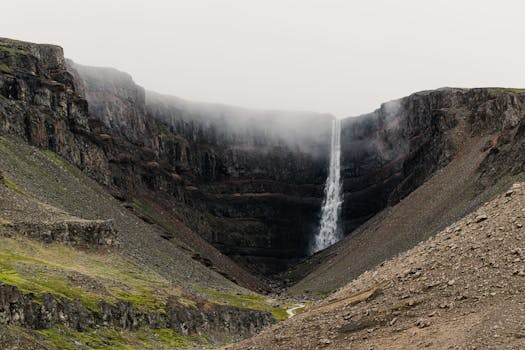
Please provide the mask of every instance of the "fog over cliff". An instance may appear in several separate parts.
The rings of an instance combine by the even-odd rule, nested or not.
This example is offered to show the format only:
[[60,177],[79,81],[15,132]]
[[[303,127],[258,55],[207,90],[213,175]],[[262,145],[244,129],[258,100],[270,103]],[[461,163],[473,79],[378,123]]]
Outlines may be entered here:
[[341,117],[369,112],[384,102],[418,91],[448,86],[470,87],[493,86],[519,87],[523,85],[522,59],[525,55],[522,39],[525,33],[522,23],[525,4],[519,0],[503,0],[497,4],[488,0],[445,0],[437,2],[373,0],[364,2],[340,0],[271,0],[261,1],[227,0],[165,1],[161,0],[114,2],[95,0],[87,2],[20,0],[2,3],[2,13],[18,14],[4,17],[0,24],[0,35],[28,41],[57,44],[65,48],[66,56],[84,64],[99,66],[113,66],[130,73],[138,83],[148,89],[197,101],[206,101],[264,109],[305,110],[330,113]]
[[335,117],[331,115],[304,111],[287,111],[252,109],[222,104],[190,101],[179,97],[160,94],[143,88],[135,84],[131,75],[113,68],[87,66],[68,61],[84,79],[87,88],[93,96],[108,90],[113,91],[123,99],[131,101],[144,112],[174,126],[175,124],[192,125],[194,141],[202,141],[205,133],[207,142],[235,147],[258,147],[259,151],[278,146],[289,147],[316,155],[325,156],[325,149],[329,143],[330,133],[330,121]]

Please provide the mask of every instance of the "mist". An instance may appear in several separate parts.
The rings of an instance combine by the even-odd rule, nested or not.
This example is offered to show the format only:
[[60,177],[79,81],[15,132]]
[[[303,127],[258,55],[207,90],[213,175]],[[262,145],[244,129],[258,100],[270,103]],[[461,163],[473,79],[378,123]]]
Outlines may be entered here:
[[147,89],[187,99],[270,110],[303,110],[347,116],[371,112],[383,102],[405,96],[413,92],[446,86],[469,87],[494,86],[523,87],[525,79],[521,61],[525,56],[523,16],[525,3],[517,0],[490,1],[480,0],[425,2],[413,0],[398,1],[378,0],[359,2],[339,0],[280,0],[258,1],[232,0],[158,1],[108,1],[95,0],[87,2],[21,0],[2,3],[2,13],[10,13],[0,21],[0,36],[23,40],[58,44],[64,47],[66,56],[80,63],[97,66],[111,66],[131,74],[136,82]]

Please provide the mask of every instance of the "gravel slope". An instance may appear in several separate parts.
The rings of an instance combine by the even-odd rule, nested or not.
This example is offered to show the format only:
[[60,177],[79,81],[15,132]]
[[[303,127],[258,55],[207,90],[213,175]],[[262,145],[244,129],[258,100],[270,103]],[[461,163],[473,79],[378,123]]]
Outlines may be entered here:
[[233,349],[389,349],[525,349],[525,218],[525,183],[516,184],[506,193],[483,205],[475,212],[458,221],[427,241],[363,274],[324,301],[315,305],[305,312],[271,328],[254,338],[228,348]]

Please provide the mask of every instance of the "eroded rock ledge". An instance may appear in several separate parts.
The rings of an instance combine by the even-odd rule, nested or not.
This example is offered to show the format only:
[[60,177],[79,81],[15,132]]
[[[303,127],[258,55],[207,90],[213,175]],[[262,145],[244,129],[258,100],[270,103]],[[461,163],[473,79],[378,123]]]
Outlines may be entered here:
[[91,246],[118,246],[117,233],[112,224],[112,220],[69,220],[52,223],[17,223],[5,225],[4,228],[5,233],[10,236],[18,234],[40,241],[44,243],[58,242],[76,246],[88,245]]
[[209,303],[204,301],[198,302],[194,305],[183,305],[175,300],[168,300],[165,306],[159,310],[138,310],[130,302],[120,301],[113,304],[101,300],[96,307],[88,308],[79,300],[74,300],[44,292],[39,298],[32,294],[24,294],[19,288],[0,282],[0,326],[12,325],[21,326],[33,329],[47,329],[57,325],[62,325],[82,331],[98,326],[114,327],[131,330],[136,330],[141,327],[160,328],[170,328],[183,335],[204,335],[223,340],[225,336],[229,338],[238,339],[253,335],[264,327],[275,322],[271,314],[267,312]]

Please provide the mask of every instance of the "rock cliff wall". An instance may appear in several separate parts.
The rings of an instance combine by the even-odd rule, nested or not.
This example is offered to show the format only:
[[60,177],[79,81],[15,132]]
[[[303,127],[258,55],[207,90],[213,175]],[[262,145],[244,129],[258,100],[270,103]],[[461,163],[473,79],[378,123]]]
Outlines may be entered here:
[[0,129],[4,132],[23,138],[32,145],[51,150],[63,156],[68,160],[102,183],[107,184],[109,180],[108,173],[108,162],[103,150],[98,144],[99,139],[92,133],[89,125],[87,101],[76,92],[74,78],[66,69],[62,48],[57,46],[32,44],[6,39],[0,39]]
[[[514,94],[512,90],[496,89],[457,89],[446,88],[438,90],[416,93],[405,98],[383,104],[381,108],[370,114],[355,118],[349,118],[344,121],[342,135],[342,175],[345,195],[343,213],[345,232],[349,233],[382,209],[397,203],[425,182],[438,170],[444,167],[457,156],[465,143],[477,137],[494,133],[498,138],[484,146],[492,152],[478,171],[485,173],[486,179],[481,187],[496,181],[505,174],[523,171],[523,162],[514,163],[512,159],[522,159],[519,150],[524,145],[519,139],[520,131],[516,128],[522,123],[524,98],[523,94]],[[488,163],[498,163],[499,169],[493,169],[490,176]],[[507,154],[496,156],[503,148]]]
[[[316,231],[328,161],[331,116],[300,112],[257,111],[215,104],[196,103],[147,91],[135,84],[129,75],[110,68],[85,67],[65,60],[61,49],[54,46],[29,44],[3,39],[0,43],[0,99],[0,126],[3,131],[23,138],[32,144],[55,151],[107,187],[113,195],[149,222],[161,225],[166,239],[175,236],[198,248],[195,253],[197,259],[226,273],[233,265],[207,246],[203,239],[247,268],[267,275],[284,270],[305,257],[312,237]],[[484,146],[490,152],[478,169],[480,189],[494,183],[503,174],[522,172],[522,162],[511,163],[509,159],[522,159],[521,122],[523,95],[518,91],[495,89],[441,89],[416,94],[384,104],[375,112],[355,118],[346,118],[342,124],[342,173],[344,194],[343,217],[344,232],[348,234],[382,210],[399,202],[455,159],[465,140],[489,134],[496,135],[493,141]]]
[[123,197],[147,193],[165,208],[179,208],[169,211],[171,215],[226,254],[255,272],[268,274],[285,269],[306,255],[309,242],[316,229],[327,167],[330,116],[296,112],[256,111],[227,106],[189,102],[176,98],[145,91],[134,83],[127,74],[111,69],[86,67],[70,63],[72,67],[81,77],[91,113],[107,131],[106,139],[113,189]]
[[524,170],[525,90],[492,88],[478,89],[447,89],[416,93],[400,100],[383,105],[378,111],[360,118],[345,120],[343,132],[343,171],[345,198],[343,214],[347,236],[343,241],[313,257],[285,275],[290,282],[299,281],[292,289],[296,292],[330,290],[352,280],[365,271],[427,239],[448,225],[471,212],[515,181],[522,179]]
[[168,301],[164,310],[137,310],[130,302],[120,301],[113,304],[101,301],[97,310],[88,309],[80,300],[73,300],[48,293],[43,294],[38,300],[34,295],[25,294],[17,288],[8,284],[0,283],[0,326],[21,326],[36,329],[47,329],[57,325],[63,325],[81,331],[85,331],[98,326],[135,330],[145,326],[153,329],[164,328],[170,328],[183,336],[204,334],[213,339],[221,340],[227,337],[238,339],[252,335],[259,331],[265,326],[274,322],[271,313],[202,302],[193,306],[185,306],[173,301]]

